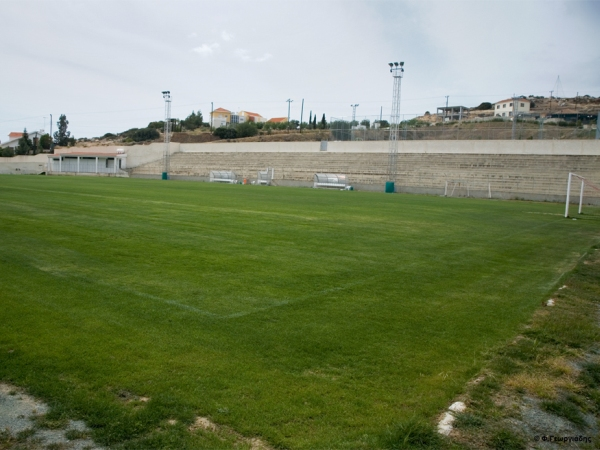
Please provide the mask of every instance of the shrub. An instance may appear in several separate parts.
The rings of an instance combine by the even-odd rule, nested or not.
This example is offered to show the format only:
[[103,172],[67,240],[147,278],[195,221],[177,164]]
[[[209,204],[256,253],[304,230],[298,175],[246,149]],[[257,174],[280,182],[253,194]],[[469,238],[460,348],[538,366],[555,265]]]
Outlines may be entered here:
[[492,108],[492,104],[489,102],[483,102],[477,107],[473,109],[477,110],[481,110],[482,111],[487,110],[491,110]]
[[6,147],[7,148],[2,148],[1,151],[0,156],[5,157],[13,157],[15,154],[14,150],[12,148]]
[[258,134],[258,129],[254,123],[250,122],[245,122],[238,125],[237,126],[235,130],[239,138],[255,136]]
[[237,133],[236,129],[223,127],[218,127],[220,128],[215,129],[213,133],[213,135],[220,138],[221,139],[234,139],[237,137]]
[[136,131],[131,135],[131,139],[136,142],[158,139],[160,136],[159,132],[153,128],[143,128],[145,129],[140,129]]

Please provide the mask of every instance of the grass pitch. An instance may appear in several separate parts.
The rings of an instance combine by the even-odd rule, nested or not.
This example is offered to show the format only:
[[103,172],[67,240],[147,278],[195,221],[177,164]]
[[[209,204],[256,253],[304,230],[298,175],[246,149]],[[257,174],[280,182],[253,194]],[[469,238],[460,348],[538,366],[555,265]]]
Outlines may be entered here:
[[514,337],[548,293],[589,247],[600,240],[600,211],[589,207],[578,221],[563,218],[561,204],[499,201],[147,180],[69,177],[1,176],[0,191],[0,379],[22,386],[50,403],[54,409],[49,419],[80,418],[88,421],[99,444],[128,448],[232,448],[235,442],[206,431],[186,431],[196,416],[206,416],[246,437],[258,436],[273,446],[292,448],[376,448],[387,428],[412,417],[432,420],[464,387],[485,361],[487,352]]

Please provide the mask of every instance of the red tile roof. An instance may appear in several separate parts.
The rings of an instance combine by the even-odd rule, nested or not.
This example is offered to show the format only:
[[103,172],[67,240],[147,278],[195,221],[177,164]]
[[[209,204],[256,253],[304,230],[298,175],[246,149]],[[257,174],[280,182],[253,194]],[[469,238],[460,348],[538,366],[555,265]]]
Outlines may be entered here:
[[278,123],[287,122],[287,117],[280,117],[278,118],[272,118],[267,121],[267,122]]
[[21,132],[11,132],[9,135],[9,139],[19,138],[23,136],[23,133]]
[[263,117],[260,114],[246,111],[241,111],[243,112],[250,116],[259,117]]
[[218,108],[214,110],[213,113],[221,112],[230,113],[230,111],[223,108]]

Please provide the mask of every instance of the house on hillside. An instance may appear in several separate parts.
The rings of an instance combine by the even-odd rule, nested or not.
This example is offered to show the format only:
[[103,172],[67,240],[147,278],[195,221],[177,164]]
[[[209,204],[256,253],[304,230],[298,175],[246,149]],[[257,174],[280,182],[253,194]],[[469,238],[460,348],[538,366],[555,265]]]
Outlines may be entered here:
[[239,111],[238,115],[240,119],[240,123],[247,122],[263,123],[267,120],[259,114],[257,113],[245,111]]
[[525,98],[512,98],[503,100],[494,104],[494,117],[512,117],[513,115],[524,114],[530,114],[530,107],[531,101]]
[[219,127],[223,127],[227,126],[232,123],[232,112],[223,108],[216,108],[211,114],[211,127],[217,128]]
[[267,123],[284,123],[288,121],[287,117],[279,117],[277,118],[272,118],[267,121]]
[[[2,147],[8,147],[14,149],[18,147],[19,141],[23,135],[23,132],[10,132],[9,135],[9,140],[6,142],[1,144]],[[44,134],[44,129],[39,131],[34,131],[28,134],[34,146],[37,146],[37,143],[40,137]]]

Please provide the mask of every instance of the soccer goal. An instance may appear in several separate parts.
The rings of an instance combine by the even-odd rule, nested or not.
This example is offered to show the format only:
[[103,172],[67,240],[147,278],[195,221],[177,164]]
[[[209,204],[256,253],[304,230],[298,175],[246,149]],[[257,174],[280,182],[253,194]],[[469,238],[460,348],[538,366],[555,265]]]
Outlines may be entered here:
[[566,197],[565,218],[569,217],[570,194],[574,178],[580,181],[579,202],[578,214],[582,214],[582,208],[583,204],[584,192],[586,188],[590,188],[600,193],[600,188],[592,183],[584,177],[573,173],[569,173],[568,178]]
[[445,182],[444,195],[446,197],[451,197],[455,195],[466,195],[466,197],[470,197],[473,190],[482,191],[487,191],[488,198],[492,199],[491,192],[491,186],[489,182],[486,186],[481,185],[477,185],[471,182],[464,180],[448,180]]

